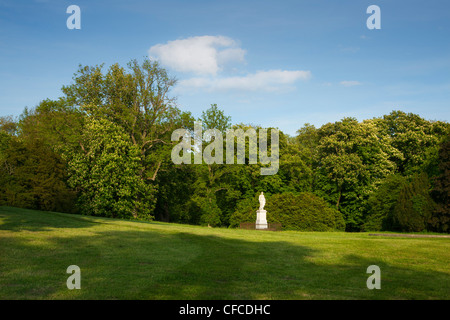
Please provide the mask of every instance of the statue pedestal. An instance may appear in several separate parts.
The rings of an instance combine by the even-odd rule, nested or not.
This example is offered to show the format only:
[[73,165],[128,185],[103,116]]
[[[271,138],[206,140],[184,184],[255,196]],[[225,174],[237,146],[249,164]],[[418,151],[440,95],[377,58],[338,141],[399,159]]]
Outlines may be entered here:
[[256,228],[257,229],[267,229],[268,227],[267,221],[266,218],[266,210],[257,210]]

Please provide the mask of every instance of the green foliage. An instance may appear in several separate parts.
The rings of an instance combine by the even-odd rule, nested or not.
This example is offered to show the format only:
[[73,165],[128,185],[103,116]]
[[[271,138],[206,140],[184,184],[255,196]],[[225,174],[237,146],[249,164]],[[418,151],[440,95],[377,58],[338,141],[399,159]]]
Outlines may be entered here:
[[140,150],[140,157],[143,164],[141,175],[142,179],[155,180],[164,160],[170,157],[170,135],[177,125],[190,125],[182,122],[188,117],[174,106],[174,99],[168,96],[176,80],[168,75],[165,69],[160,67],[158,62],[146,59],[141,63],[134,59],[127,64],[128,70],[116,64],[109,67],[107,71],[103,72],[103,65],[90,67],[86,66],[80,66],[73,79],[74,83],[68,86],[64,86],[62,90],[65,95],[63,99],[67,104],[80,109],[85,114],[97,119],[104,118],[121,127],[129,136],[129,141]]
[[175,165],[169,161],[163,164],[164,168],[158,175],[157,181],[158,185],[157,196],[157,200],[154,211],[155,219],[161,221],[170,222],[197,223],[198,221],[190,217],[188,203],[191,198],[195,194],[196,168],[195,166],[187,166]]
[[71,185],[78,193],[80,207],[84,213],[97,215],[129,217],[151,219],[155,201],[156,180],[159,169],[165,169],[170,148],[170,133],[174,126],[191,126],[192,117],[172,106],[173,99],[166,96],[176,81],[169,77],[164,69],[159,67],[158,63],[145,59],[141,65],[134,59],[128,65],[128,71],[116,64],[112,65],[105,73],[102,69],[103,65],[91,67],[81,66],[73,78],[74,83],[61,89],[65,95],[57,101],[44,100],[33,110],[25,110],[20,122],[21,134],[25,139],[38,135],[47,145],[70,160]]
[[284,230],[319,231],[344,230],[345,224],[342,216],[337,210],[330,208],[328,204],[321,198],[309,192],[303,192],[298,194],[290,193],[276,194],[272,196],[267,200],[267,204],[265,208],[267,211],[267,219],[270,224],[272,222],[281,223]]
[[210,108],[202,112],[202,116],[199,119],[201,122],[202,120],[203,130],[212,129],[217,129],[224,133],[231,127],[231,117],[224,114],[224,112],[217,107],[217,104],[212,104]]
[[430,221],[430,227],[433,231],[450,233],[450,135],[447,135],[447,139],[442,143],[439,150],[438,167],[440,174],[433,179],[434,185],[431,195],[436,203],[436,209],[432,214]]
[[371,196],[368,202],[369,214],[363,228],[366,231],[384,231],[393,230],[413,232],[430,231],[430,224],[432,221],[432,215],[436,207],[436,205],[430,195],[430,182],[425,172],[420,174],[415,174],[408,178],[398,174],[389,176]]
[[220,219],[221,215],[221,211],[216,202],[215,197],[203,197],[198,195],[193,197],[191,201],[192,201],[191,205],[198,209],[199,213],[199,219],[200,217],[199,223],[200,225],[219,226],[222,224]]
[[[56,100],[44,99],[33,109],[26,108],[18,120],[8,117],[0,117],[0,196],[2,203],[32,208],[66,211],[72,211],[75,197],[83,213],[110,217],[137,218],[217,226],[238,226],[240,222],[256,220],[257,196],[262,190],[268,198],[268,206],[276,206],[282,199],[296,214],[292,216],[274,207],[277,218],[286,219],[288,228],[342,229],[344,218],[347,231],[372,230],[431,230],[450,233],[448,142],[449,123],[426,120],[415,114],[396,111],[382,117],[360,122],[353,118],[346,118],[317,128],[309,123],[300,128],[293,138],[279,131],[279,169],[276,175],[261,176],[261,162],[250,164],[249,139],[244,138],[245,154],[237,145],[235,136],[234,163],[241,154],[245,164],[173,164],[170,156],[172,147],[171,134],[175,129],[184,128],[193,133],[195,119],[190,113],[179,110],[169,94],[176,81],[156,62],[145,58],[141,63],[132,59],[125,68],[115,63],[105,70],[103,65],[79,67],[71,84],[62,88],[63,96]],[[216,129],[225,134],[228,128],[259,131],[259,126],[231,123],[231,118],[215,104],[200,114],[204,129]],[[332,215],[337,214],[335,225],[331,225]],[[323,217],[316,208],[324,208]],[[426,174],[430,177],[431,187],[427,183]],[[226,151],[226,138],[222,144]],[[312,211],[304,211],[306,205]],[[210,143],[204,143],[202,150]]]
[[33,209],[74,213],[75,193],[69,189],[66,183],[67,175],[65,163],[62,159],[40,140],[36,139],[24,140],[10,136],[0,131],[0,205],[6,205]]
[[367,206],[368,208],[368,215],[362,229],[365,231],[372,231],[391,230],[395,229],[393,220],[394,212],[399,196],[401,190],[406,186],[408,182],[407,178],[402,176],[399,174],[395,174],[387,177],[374,193],[370,195]]
[[230,218],[230,227],[239,227],[240,223],[249,222],[256,222],[256,211],[259,207],[258,194],[252,198],[248,197],[241,200],[237,203],[236,208]]
[[121,127],[105,119],[97,120],[89,116],[86,121],[86,127],[82,139],[85,152],[66,154],[69,166],[70,177],[69,182],[72,187],[79,191],[79,205],[82,212],[91,215],[110,217],[153,219],[152,212],[155,202],[155,188],[151,183],[146,183],[140,177],[142,167],[139,148],[129,142],[128,136]]
[[398,111],[394,111],[387,115],[383,116],[382,120],[377,120],[377,126],[386,134],[390,137],[392,145],[395,148],[401,153],[401,156],[397,156],[393,158],[397,165],[398,171],[403,174],[407,175],[420,172],[422,167],[431,153],[428,149],[432,149],[437,146],[449,127],[448,123],[437,121],[428,121],[415,114]]
[[430,186],[426,173],[419,174],[421,175],[416,174],[412,177],[411,181],[403,187],[400,191],[396,205],[394,209],[393,218],[394,227],[395,227],[402,231],[413,232],[427,231],[427,225],[435,208],[435,204],[432,199],[429,193]]
[[380,182],[395,169],[395,164],[390,160],[397,152],[390,144],[386,136],[382,135],[373,121],[358,122],[352,118],[346,118],[341,121],[324,125],[319,129],[318,162],[318,179],[316,192],[323,197],[330,203],[334,204],[339,211],[343,213],[348,231],[357,231],[363,222],[364,207],[369,196]]
[[25,109],[20,118],[18,125],[21,137],[26,140],[35,138],[39,138],[46,145],[59,154],[65,150],[73,150],[82,147],[80,139],[83,131],[84,121],[84,116],[81,110],[67,104],[66,99],[53,100],[47,99],[40,102],[36,108],[30,110]]
[[12,116],[1,116],[0,119],[0,132],[3,132],[10,135],[15,135],[17,132],[17,123]]
[[282,175],[292,191],[300,192],[305,191],[313,192],[317,179],[316,170],[318,158],[318,146],[319,140],[318,131],[313,125],[305,124],[302,128],[297,131],[297,135],[293,142],[286,141],[285,146],[281,145],[280,156],[280,175]]

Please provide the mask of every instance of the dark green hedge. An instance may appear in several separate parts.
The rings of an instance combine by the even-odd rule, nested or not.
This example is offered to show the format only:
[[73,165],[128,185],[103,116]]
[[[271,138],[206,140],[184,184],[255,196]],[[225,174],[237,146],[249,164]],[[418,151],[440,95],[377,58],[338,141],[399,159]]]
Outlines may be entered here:
[[267,211],[267,219],[269,223],[281,223],[284,230],[319,231],[332,231],[345,229],[345,222],[340,212],[332,208],[321,198],[312,193],[306,192],[297,194],[291,193],[274,194],[268,201],[265,208]]

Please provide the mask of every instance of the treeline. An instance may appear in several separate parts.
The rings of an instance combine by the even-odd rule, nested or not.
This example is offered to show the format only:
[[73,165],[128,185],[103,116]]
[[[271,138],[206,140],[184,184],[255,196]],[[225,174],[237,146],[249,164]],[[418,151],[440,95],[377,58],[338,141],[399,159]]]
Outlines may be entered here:
[[[172,141],[171,134],[176,129],[183,128],[193,132],[195,120],[202,121],[203,129],[217,129],[224,133],[229,129],[260,129],[252,124],[231,124],[231,119],[215,105],[204,111],[199,119],[177,108],[175,100],[169,96],[170,90],[176,83],[157,62],[132,60],[125,68],[116,64],[104,70],[103,65],[90,67],[83,66],[74,74],[73,83],[62,88],[63,96],[56,100],[45,99],[32,109],[27,109],[17,118],[0,116],[0,205],[128,219],[155,220],[205,225],[237,227],[242,222],[255,222],[260,191],[266,195],[268,222],[281,222],[285,229],[367,231],[381,230],[450,232],[450,211],[448,198],[450,190],[449,139],[450,127],[447,122],[425,120],[418,115],[396,111],[382,117],[359,122],[352,117],[318,127],[307,124],[301,126],[294,138],[279,131],[279,169],[276,175],[260,175],[261,163],[249,164],[249,154],[245,155],[245,164],[174,164],[170,154],[177,141]],[[202,151],[193,149],[191,156]]]

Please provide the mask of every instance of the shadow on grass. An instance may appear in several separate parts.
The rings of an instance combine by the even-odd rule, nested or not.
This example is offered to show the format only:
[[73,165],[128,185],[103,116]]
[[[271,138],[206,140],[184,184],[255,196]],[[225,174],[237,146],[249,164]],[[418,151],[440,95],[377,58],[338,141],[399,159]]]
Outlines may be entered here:
[[0,230],[21,231],[21,230],[36,231],[42,231],[49,230],[49,228],[84,228],[101,223],[101,222],[94,221],[84,218],[84,216],[77,214],[70,214],[35,210],[11,207],[0,206]]
[[[311,247],[282,241],[250,240],[256,231],[239,232],[239,238],[230,238],[209,233],[171,232],[169,228],[162,230],[143,229],[127,230],[103,229],[102,225],[92,229],[87,221],[71,221],[65,223],[82,229],[72,235],[62,234],[55,230],[53,235],[43,240],[39,237],[39,227],[36,231],[36,239],[23,238],[20,232],[3,239],[0,263],[0,299],[180,299],[234,299],[448,299],[449,274],[435,271],[422,271],[412,268],[400,268],[384,262],[386,257],[365,258],[357,253],[345,253],[338,262],[319,262],[314,258],[324,253]],[[81,268],[81,290],[68,290],[66,286],[66,268],[74,264]],[[381,268],[381,290],[370,290],[366,288],[367,267],[374,264]],[[55,227],[59,222],[51,220],[48,227]]]

